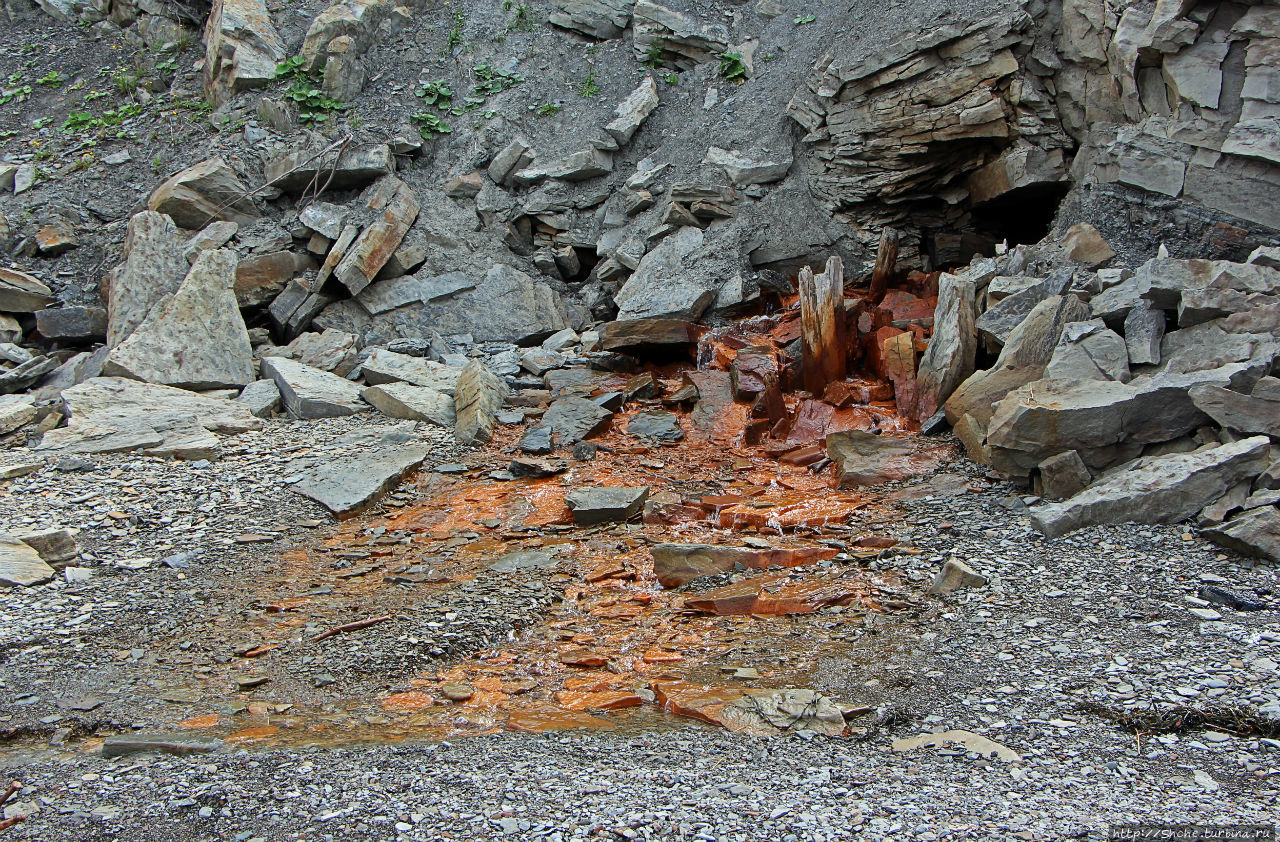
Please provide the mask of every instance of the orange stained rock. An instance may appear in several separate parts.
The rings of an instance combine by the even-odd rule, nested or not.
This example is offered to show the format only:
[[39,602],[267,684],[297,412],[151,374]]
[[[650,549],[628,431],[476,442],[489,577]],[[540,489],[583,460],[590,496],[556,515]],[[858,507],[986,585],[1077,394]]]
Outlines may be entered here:
[[870,587],[863,582],[843,580],[837,581],[790,581],[786,575],[758,577],[711,590],[685,600],[684,608],[720,615],[772,615],[812,613],[827,607],[861,601],[866,607],[880,609],[870,598]]
[[[574,648],[562,652],[557,659],[562,663],[568,666],[593,668],[601,666],[608,662],[608,658],[596,652],[580,648]],[[582,637],[593,638],[593,635],[584,635]]]
[[682,681],[663,682],[655,681],[651,686],[658,704],[669,713],[696,718],[712,724],[720,724],[717,715],[725,705],[742,697],[745,693],[743,689],[729,686],[708,686]]
[[595,672],[566,676],[564,683],[565,689],[587,692],[601,692],[614,689],[624,680],[625,676],[604,672]]
[[614,725],[607,720],[579,711],[573,711],[545,704],[540,704],[515,712],[508,717],[506,726],[509,730],[536,733],[542,733],[549,730],[564,730],[584,728],[601,729],[610,729]]
[[613,710],[644,705],[643,699],[633,692],[617,690],[590,692],[564,690],[556,693],[556,699],[560,706],[570,710]]
[[278,730],[278,726],[269,726],[250,727],[233,733],[225,737],[225,741],[230,742],[251,741],[265,739],[276,734]]
[[643,662],[647,664],[664,663],[672,663],[684,660],[684,656],[679,653],[660,649],[649,649],[642,657]]
[[212,713],[188,718],[177,723],[178,728],[186,730],[199,730],[213,728],[219,723],[219,714]]
[[854,512],[865,505],[859,497],[827,494],[820,497],[804,493],[785,493],[771,496],[766,499],[725,507],[719,511],[719,523],[722,529],[740,529],[745,527],[786,531],[801,527],[816,527],[841,525]]
[[416,691],[406,691],[394,694],[383,700],[381,704],[384,709],[390,711],[416,711],[432,706],[435,701],[432,696],[424,692]]
[[467,707],[480,710],[495,710],[502,707],[510,698],[507,693],[496,690],[478,690],[463,704]]
[[311,601],[311,597],[293,597],[280,600],[274,603],[265,606],[265,610],[269,613],[281,613],[289,611],[297,610]]

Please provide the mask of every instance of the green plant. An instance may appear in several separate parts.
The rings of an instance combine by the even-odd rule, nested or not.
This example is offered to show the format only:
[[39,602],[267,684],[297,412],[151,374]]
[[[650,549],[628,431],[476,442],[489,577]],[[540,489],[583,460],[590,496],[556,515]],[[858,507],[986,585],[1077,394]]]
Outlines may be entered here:
[[434,106],[443,111],[448,109],[452,102],[453,91],[443,81],[437,80],[428,83],[416,91],[416,95],[423,100],[423,105]]
[[720,54],[719,71],[722,76],[730,81],[741,84],[747,80],[747,68],[740,53],[730,51]]
[[797,17],[793,20],[795,25],[802,25],[814,22],[816,18],[813,14],[806,15]]
[[298,104],[301,122],[326,122],[333,113],[345,110],[349,107],[346,103],[330,97],[308,80],[297,80],[284,93],[284,97]]
[[420,112],[410,116],[411,122],[418,126],[420,134],[424,140],[429,140],[438,134],[450,134],[451,128],[437,115],[427,112]]
[[562,106],[555,103],[548,102],[540,106],[531,106],[530,109],[534,111],[537,116],[542,117],[552,116],[562,110]]
[[83,101],[87,103],[103,98],[108,95],[104,92],[92,90],[84,96]]
[[646,52],[645,57],[641,63],[653,69],[660,69],[663,65],[663,57],[664,51],[661,45],[656,43],[651,45]]
[[43,77],[37,81],[38,84],[50,87],[56,88],[61,86],[65,79],[59,71],[52,70]]
[[118,93],[125,95],[132,95],[138,87],[142,77],[141,73],[125,68],[118,68],[111,76],[112,81]]
[[[0,105],[4,105],[12,101],[22,102],[28,98],[32,93],[33,89],[29,84],[15,86],[7,89],[0,90]],[[10,78],[12,84],[12,75]]]
[[48,116],[34,120],[31,125],[32,125],[33,129],[39,130],[45,128],[51,123],[53,118]]
[[597,75],[593,69],[587,73],[578,89],[578,96],[585,98],[592,98],[600,94]]
[[[533,19],[528,6],[521,2],[515,9],[515,14],[511,20],[507,25],[508,30],[515,31],[532,31],[535,27],[535,23]],[[508,4],[504,4],[504,8],[510,8]]]
[[467,20],[466,14],[460,11],[456,11],[453,15],[453,25],[446,37],[446,47],[450,50],[463,44],[463,33]]
[[475,94],[481,97],[497,94],[508,88],[521,84],[524,80],[522,76],[513,72],[493,67],[487,63],[481,63],[473,67],[476,80],[473,90]]
[[305,79],[309,78],[305,65],[305,59],[301,56],[294,56],[283,61],[277,64],[276,69],[276,78],[293,79]]
[[173,104],[176,108],[193,112],[204,115],[210,114],[214,110],[212,104],[202,99],[193,97],[174,100]]
[[679,83],[680,78],[677,73],[668,73],[663,77],[666,82],[671,85],[675,85]]

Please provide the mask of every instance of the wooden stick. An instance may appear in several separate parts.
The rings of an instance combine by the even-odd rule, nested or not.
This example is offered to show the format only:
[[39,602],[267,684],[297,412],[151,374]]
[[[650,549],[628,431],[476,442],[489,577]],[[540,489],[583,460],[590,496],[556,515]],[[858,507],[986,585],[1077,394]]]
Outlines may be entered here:
[[899,233],[891,227],[887,227],[883,230],[877,253],[876,260],[871,279],[868,300],[872,306],[878,305],[883,299],[887,290],[887,286],[893,275],[896,266],[899,247]]
[[829,383],[842,379],[846,373],[847,345],[843,301],[843,265],[839,255],[828,259],[824,274],[815,276],[809,266],[802,269],[799,278],[803,372],[804,388],[819,397]]
[[385,615],[381,616],[353,622],[337,626],[319,634],[312,638],[312,642],[317,642],[342,633],[364,629],[370,626],[393,619],[393,615]]
[[[22,784],[18,781],[12,781],[8,788],[0,798],[0,806],[7,802],[17,793],[22,789]],[[0,820],[0,832],[13,826],[26,820],[27,816],[19,814],[8,819]]]

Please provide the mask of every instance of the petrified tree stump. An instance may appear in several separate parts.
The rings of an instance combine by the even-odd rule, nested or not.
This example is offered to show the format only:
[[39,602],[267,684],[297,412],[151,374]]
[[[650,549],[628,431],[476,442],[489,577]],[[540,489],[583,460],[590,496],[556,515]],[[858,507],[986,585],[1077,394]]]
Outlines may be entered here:
[[799,295],[801,310],[803,377],[805,388],[814,395],[821,395],[829,383],[843,379],[846,374],[847,347],[845,316],[843,302],[843,265],[839,255],[828,259],[825,272],[817,276],[807,267],[802,269],[799,278]]
[[899,233],[891,227],[887,227],[883,230],[878,249],[869,289],[868,298],[870,304],[873,308],[882,301],[886,293],[888,284],[891,279],[896,266],[899,247]]

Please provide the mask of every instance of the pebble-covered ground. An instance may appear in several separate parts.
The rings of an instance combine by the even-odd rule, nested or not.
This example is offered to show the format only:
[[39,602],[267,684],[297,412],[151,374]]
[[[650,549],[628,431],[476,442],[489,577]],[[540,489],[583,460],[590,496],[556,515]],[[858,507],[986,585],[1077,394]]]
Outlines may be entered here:
[[[139,754],[107,759],[87,750],[86,734],[146,731],[164,720],[157,690],[169,664],[153,662],[148,639],[169,639],[169,627],[216,613],[225,583],[248,553],[273,553],[314,533],[321,510],[285,490],[287,460],[333,447],[360,422],[330,421],[305,425],[275,422],[210,466],[108,456],[84,471],[45,470],[10,482],[0,500],[0,517],[18,524],[54,511],[63,525],[78,526],[92,579],[0,593],[0,678],[5,688],[0,727],[9,732],[0,764],[26,787],[8,810],[32,814],[5,838],[185,840],[582,838],[703,839],[1017,839],[1104,838],[1109,822],[1275,823],[1280,812],[1280,735],[1234,734],[1228,722],[1163,734],[1135,732],[1101,713],[1151,709],[1248,710],[1262,726],[1280,717],[1280,600],[1276,569],[1218,551],[1185,526],[1098,526],[1049,542],[1032,530],[1009,486],[908,481],[902,519],[881,528],[916,549],[866,561],[925,584],[947,558],[957,557],[991,580],[985,587],[932,598],[934,609],[853,632],[872,655],[881,634],[908,641],[869,679],[858,663],[830,660],[808,674],[809,685],[831,697],[876,707],[845,737],[748,738],[645,708],[619,714],[613,731],[491,734],[451,740],[329,747],[230,748],[188,757]],[[1016,753],[1017,759],[984,758],[955,744],[894,752],[893,740],[953,728],[976,733]],[[77,712],[70,694],[94,674],[100,706]],[[979,469],[961,459],[942,468],[953,476],[980,476]],[[245,534],[276,535],[276,543],[236,543]],[[168,567],[165,557],[195,551],[186,567]],[[437,463],[458,458],[441,440]]]

